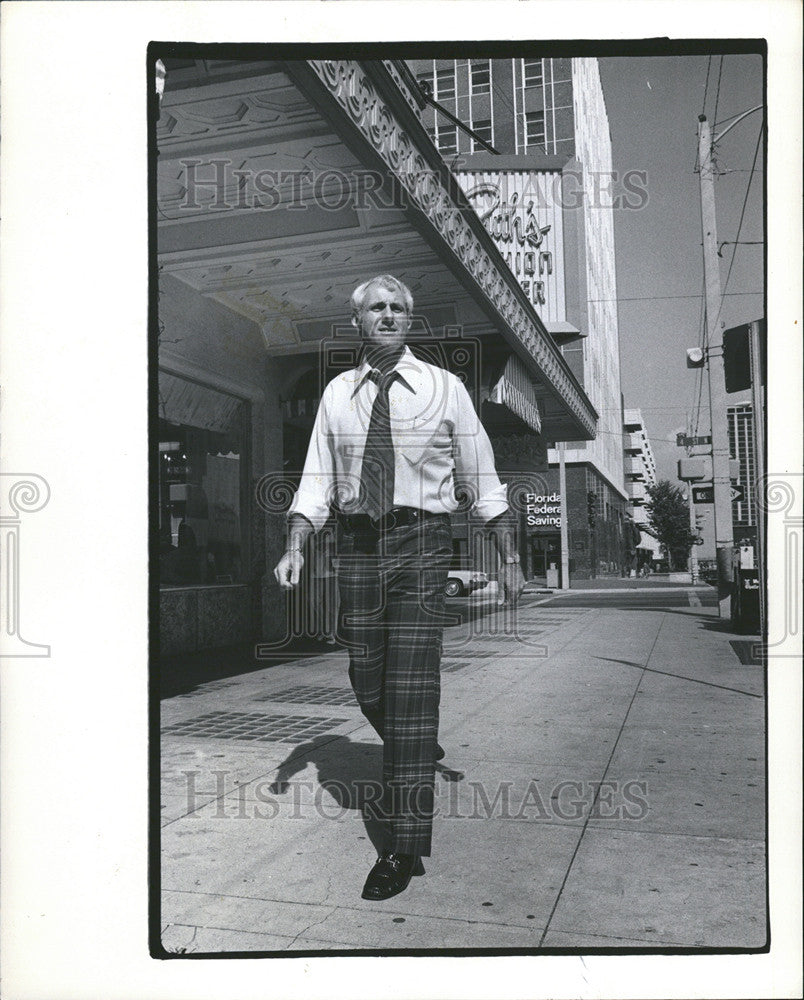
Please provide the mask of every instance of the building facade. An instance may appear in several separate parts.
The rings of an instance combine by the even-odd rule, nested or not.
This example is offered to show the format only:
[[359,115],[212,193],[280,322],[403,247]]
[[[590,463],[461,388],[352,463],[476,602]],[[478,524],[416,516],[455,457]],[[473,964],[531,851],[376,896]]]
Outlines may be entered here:
[[[306,584],[287,601],[271,573],[284,548],[285,514],[297,484],[321,391],[331,377],[358,364],[359,346],[349,319],[349,295],[356,285],[377,273],[392,272],[412,288],[416,307],[409,341],[414,352],[461,375],[492,438],[501,478],[510,483],[512,503],[537,488],[532,472],[546,468],[546,440],[593,439],[599,417],[589,397],[424,127],[421,96],[400,62],[329,60],[260,61],[205,59],[195,50],[191,59],[164,54],[164,93],[152,123],[156,236],[154,335],[158,385],[153,397],[154,534],[158,541],[160,652],[169,655],[259,640],[266,659],[293,635],[316,633],[309,616],[320,581],[332,573],[327,530],[308,552]],[[474,559],[474,537],[460,517],[456,521],[456,555]]]
[[624,413],[624,439],[626,487],[631,505],[631,516],[640,533],[638,547],[637,570],[646,563],[650,566],[661,557],[660,544],[649,528],[649,519],[645,504],[649,498],[647,490],[649,486],[656,485],[656,465],[652,447],[645,426],[641,411],[637,409],[627,409]]
[[[597,412],[599,422],[595,438],[565,440],[570,577],[619,574],[624,568],[624,528],[628,499],[623,472],[622,419],[613,210],[615,202],[606,192],[614,176],[607,114],[596,59],[519,59],[415,60],[408,64],[418,83],[447,114],[429,104],[422,115],[425,126],[449,162],[467,194]],[[555,525],[531,525],[527,570],[530,576],[543,576],[560,551],[560,537]],[[542,496],[555,496],[558,489],[558,438],[549,438]],[[465,133],[449,116],[467,124],[476,136]],[[491,153],[479,139],[494,147]]]

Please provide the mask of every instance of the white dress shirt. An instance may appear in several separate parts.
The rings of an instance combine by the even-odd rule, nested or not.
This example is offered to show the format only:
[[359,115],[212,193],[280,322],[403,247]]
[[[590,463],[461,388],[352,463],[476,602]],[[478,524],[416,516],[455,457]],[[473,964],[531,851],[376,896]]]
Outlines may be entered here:
[[[406,346],[394,369],[400,374],[389,389],[389,404],[395,463],[393,506],[407,506],[440,513],[453,513],[461,507],[455,494],[456,486],[467,491],[466,507],[484,523],[507,510],[506,487],[501,484],[494,465],[492,447],[465,387],[453,373],[419,360]],[[347,513],[357,513],[363,453],[377,387],[367,376],[371,368],[366,360],[361,366],[335,377],[324,389],[315,421],[300,484],[288,513],[305,516],[318,532],[328,518],[331,504]]]

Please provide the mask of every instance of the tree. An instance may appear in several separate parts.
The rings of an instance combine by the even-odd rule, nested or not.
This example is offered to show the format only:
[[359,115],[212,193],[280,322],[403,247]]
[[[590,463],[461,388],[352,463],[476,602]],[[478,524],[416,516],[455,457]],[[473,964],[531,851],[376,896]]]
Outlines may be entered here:
[[650,498],[645,507],[649,517],[649,521],[658,539],[667,552],[671,569],[686,569],[690,550],[696,536],[690,529],[688,503],[679,487],[674,486],[667,480],[660,480],[657,484],[647,486],[647,492]]

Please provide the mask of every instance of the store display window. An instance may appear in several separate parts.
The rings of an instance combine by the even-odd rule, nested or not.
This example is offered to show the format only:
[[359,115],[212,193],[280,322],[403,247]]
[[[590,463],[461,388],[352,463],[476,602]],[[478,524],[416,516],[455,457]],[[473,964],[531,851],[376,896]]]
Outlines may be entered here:
[[237,583],[244,581],[244,529],[247,519],[244,515],[244,502],[247,492],[244,481],[246,432],[248,424],[248,404],[235,396],[162,372],[159,379],[160,417],[158,424],[159,500],[159,575],[161,587]]

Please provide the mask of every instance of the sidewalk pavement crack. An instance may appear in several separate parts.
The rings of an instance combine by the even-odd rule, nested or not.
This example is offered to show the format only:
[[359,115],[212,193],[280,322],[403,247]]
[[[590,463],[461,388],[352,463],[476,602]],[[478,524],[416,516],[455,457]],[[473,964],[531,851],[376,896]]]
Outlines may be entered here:
[[582,828],[544,928],[538,947],[542,947],[548,932],[579,850],[591,818],[594,813],[601,790],[626,724],[649,663],[658,642],[666,618],[664,614],[661,619],[654,639],[635,687],[604,770],[601,780],[598,784],[591,806],[584,820]]
[[[268,770],[236,785],[221,794],[207,793],[212,796],[191,809],[160,826],[160,830],[164,830],[171,825],[196,813],[213,804],[229,798],[234,794],[239,793],[241,788],[245,788],[258,782],[266,780],[270,775],[275,775],[278,769],[277,765]],[[316,741],[316,749],[319,750],[340,737],[334,736],[330,737],[322,737]],[[303,757],[308,751],[298,748],[295,752],[291,752],[284,763],[289,764],[299,757]],[[365,725],[361,722],[357,728],[344,735],[350,736]]]
[[711,687],[726,691],[760,699],[765,696],[761,693],[756,693],[743,690],[678,674],[672,672],[659,670],[655,668],[649,668],[641,664],[622,659],[616,659],[607,657],[597,656],[597,659],[609,662],[616,663],[637,668],[643,671],[643,673],[648,673],[671,677],[680,680]]
[[[334,913],[339,911],[365,915],[369,910],[363,906],[343,904],[335,906],[319,903],[301,903],[297,900],[293,900],[277,897],[253,896],[231,893],[220,893],[201,890],[181,889],[168,889],[162,890],[166,893],[174,893],[192,896],[208,896],[220,899],[238,899],[246,901],[295,906],[318,907],[325,907],[329,910],[318,920],[314,921],[307,927],[298,932],[294,939],[299,937],[312,927],[323,922]],[[448,915],[440,915],[437,919],[441,922],[455,924],[468,924],[492,927],[512,927],[533,930],[532,925],[507,918],[495,920]],[[387,909],[382,910],[384,916],[397,915],[426,920],[432,918],[433,914],[429,912],[412,911],[408,909]],[[248,931],[244,933],[259,933],[254,931]],[[378,912],[372,908],[370,912]],[[287,937],[291,935],[277,935]]]
[[332,907],[319,919],[312,922],[297,933],[288,944],[285,949],[286,950],[290,949],[300,937],[308,932],[312,928],[325,922],[332,914],[336,912],[337,907]]

